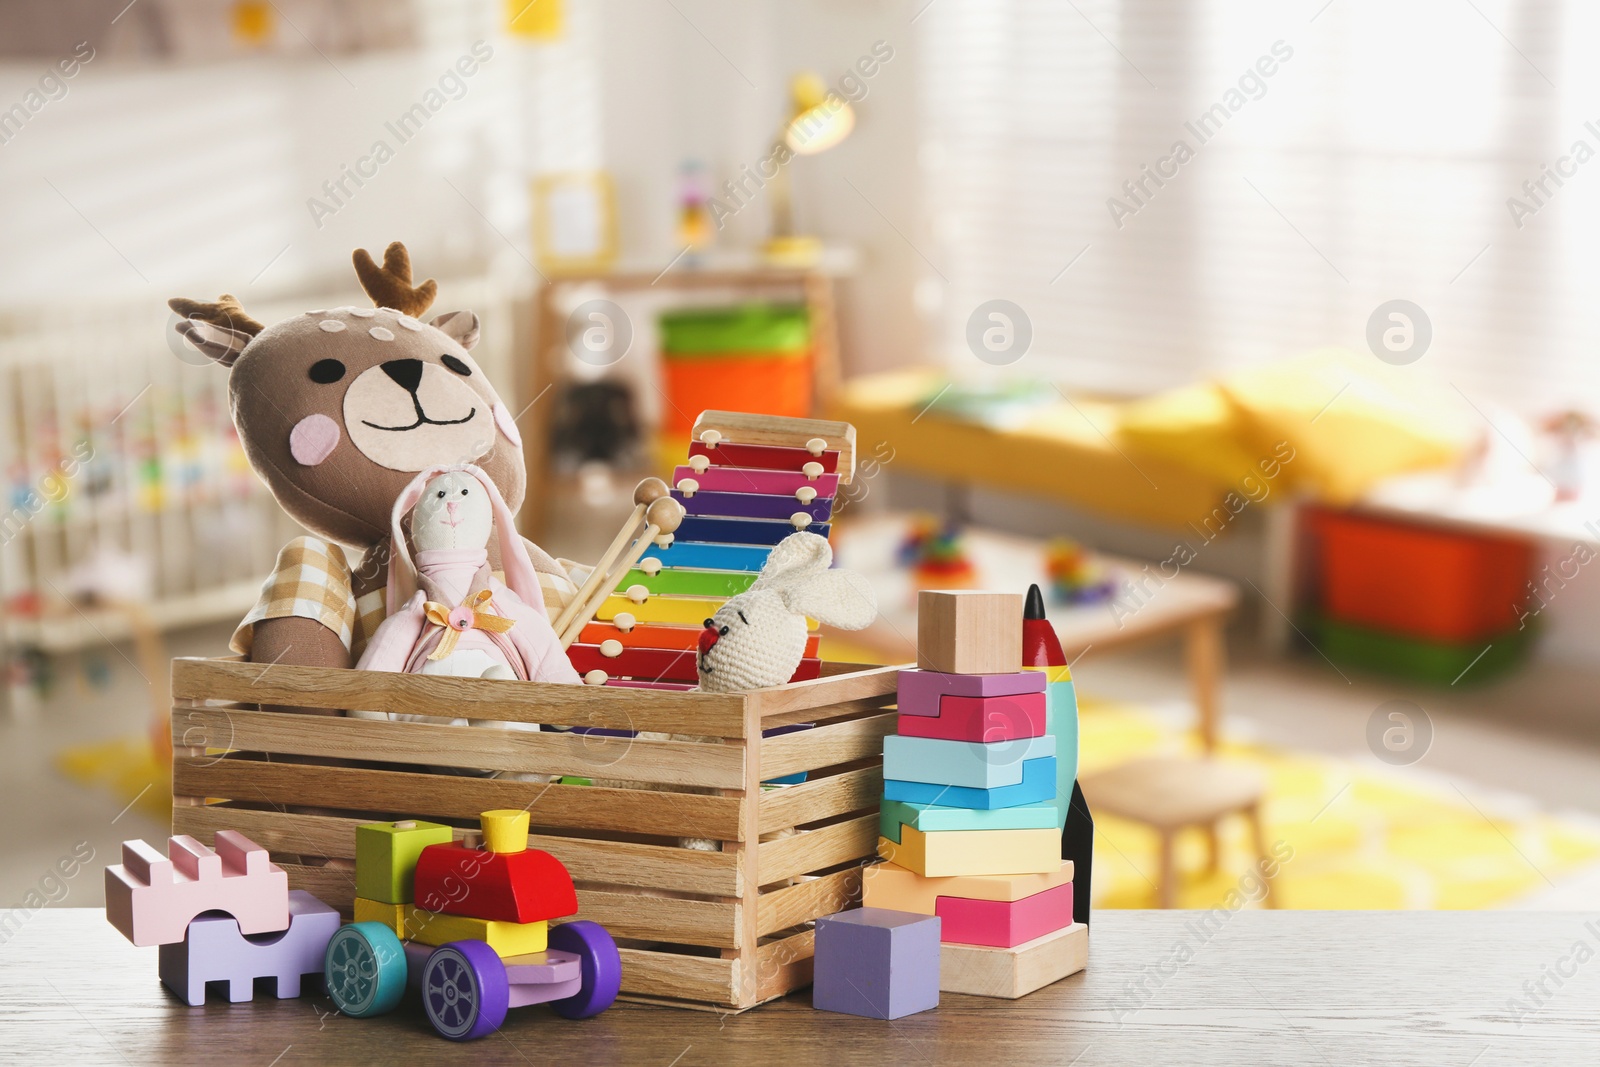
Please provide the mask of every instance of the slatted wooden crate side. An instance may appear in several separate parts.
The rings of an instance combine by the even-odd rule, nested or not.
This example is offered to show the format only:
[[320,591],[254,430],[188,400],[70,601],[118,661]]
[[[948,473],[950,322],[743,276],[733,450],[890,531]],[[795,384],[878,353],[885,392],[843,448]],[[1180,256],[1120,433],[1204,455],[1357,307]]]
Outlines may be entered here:
[[175,708],[174,741],[183,747],[261,752],[300,757],[358,757],[370,761],[521,773],[536,773],[649,782],[666,787],[742,789],[744,778],[745,745],[670,740],[650,737],[619,737],[557,732],[541,732],[273,712],[234,706]]
[[263,665],[224,659],[179,658],[173,661],[173,697],[177,700],[295,706],[549,724],[553,725],[744,738],[746,696],[446,677],[284,665]]

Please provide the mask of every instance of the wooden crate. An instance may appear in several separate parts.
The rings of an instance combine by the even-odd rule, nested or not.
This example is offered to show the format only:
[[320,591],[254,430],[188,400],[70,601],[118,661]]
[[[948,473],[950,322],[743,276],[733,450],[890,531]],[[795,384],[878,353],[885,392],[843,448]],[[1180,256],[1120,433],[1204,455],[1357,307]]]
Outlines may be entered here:
[[[173,830],[209,841],[216,829],[237,829],[270,850],[296,886],[350,914],[354,892],[355,827],[371,820],[417,817],[471,829],[484,809],[528,808],[534,844],[561,859],[579,886],[580,917],[605,924],[622,947],[624,997],[721,1010],[743,1010],[811,982],[812,921],[860,899],[860,865],[876,851],[882,737],[893,732],[898,668],[826,663],[819,679],[734,695],[435,677],[207,659],[177,659],[173,665]],[[700,736],[700,741],[657,740],[302,715],[256,710],[258,704],[439,715]],[[437,773],[440,766],[569,775],[640,784],[632,788],[532,783]],[[761,781],[808,771],[804,784],[763,790]],[[683,837],[721,841],[720,852],[685,848]],[[765,737],[764,729],[813,722],[817,728]]]

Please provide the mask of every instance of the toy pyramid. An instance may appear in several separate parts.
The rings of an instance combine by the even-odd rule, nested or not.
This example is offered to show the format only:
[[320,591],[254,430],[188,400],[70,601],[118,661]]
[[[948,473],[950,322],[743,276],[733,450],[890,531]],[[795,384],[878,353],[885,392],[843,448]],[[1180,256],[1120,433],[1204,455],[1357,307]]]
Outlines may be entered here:
[[[1026,621],[1022,596],[978,591],[922,591],[919,597],[918,669],[900,673],[897,735],[885,738],[879,853],[887,862],[865,869],[863,906],[940,917],[942,991],[1016,998],[1083,968],[1087,954],[1087,884],[1092,825],[1075,784],[1077,763],[1077,711],[1073,684],[1036,587],[1029,593]],[[1075,901],[1074,882],[1080,863],[1084,889]]]

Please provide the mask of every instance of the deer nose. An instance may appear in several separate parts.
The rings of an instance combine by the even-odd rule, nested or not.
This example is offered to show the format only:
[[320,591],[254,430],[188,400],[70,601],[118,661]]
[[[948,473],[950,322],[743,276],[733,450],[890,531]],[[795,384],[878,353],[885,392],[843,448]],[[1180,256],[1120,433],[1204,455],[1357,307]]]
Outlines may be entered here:
[[419,358],[390,360],[382,364],[382,369],[391,379],[409,392],[415,392],[419,385],[423,369],[423,363]]
[[720,634],[713,620],[705,619],[704,628],[698,638],[698,647],[700,655],[705,655],[719,640]]
[[449,516],[454,521],[458,509],[460,505],[455,501],[447,501],[445,505]]

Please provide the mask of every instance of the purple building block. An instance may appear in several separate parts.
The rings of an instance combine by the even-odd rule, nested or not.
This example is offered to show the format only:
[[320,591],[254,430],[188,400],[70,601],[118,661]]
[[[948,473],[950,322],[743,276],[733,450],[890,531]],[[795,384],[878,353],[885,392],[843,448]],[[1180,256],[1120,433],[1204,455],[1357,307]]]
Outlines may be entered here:
[[208,914],[190,921],[184,941],[160,946],[159,973],[161,981],[191,1006],[204,1005],[207,982],[226,980],[229,984],[230,1002],[253,1000],[253,981],[259,977],[274,977],[278,999],[299,997],[302,975],[322,975],[327,944],[340,926],[340,913],[305,891],[289,891],[289,928],[279,933],[242,936],[237,920],[227,915]]
[[950,674],[920,670],[903,670],[899,675],[897,701],[899,714],[938,716],[941,710],[940,699],[945,695],[975,697],[1009,696],[1046,691],[1046,672],[1034,670],[1003,674],[972,675]]
[[938,1007],[939,993],[941,920],[934,916],[874,908],[860,908],[816,920],[813,1008],[889,1020]]

